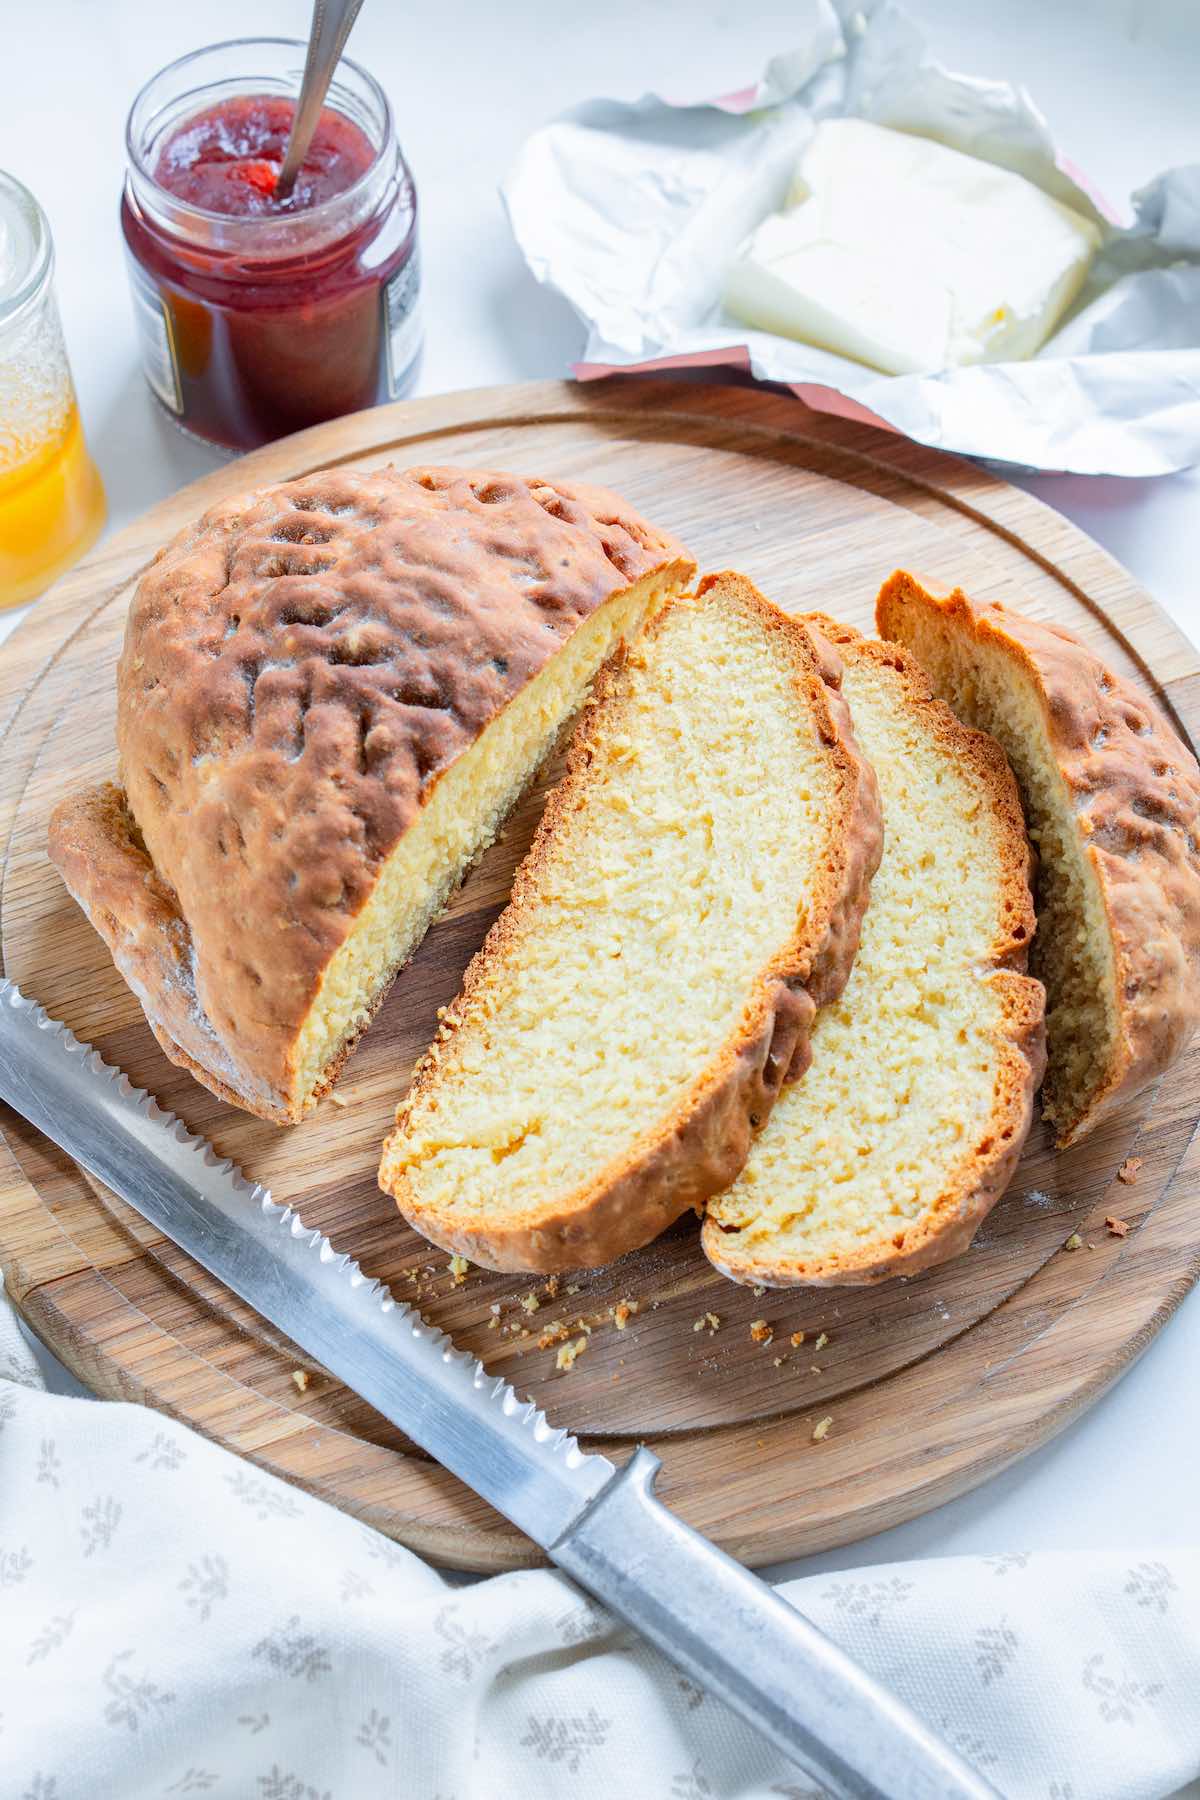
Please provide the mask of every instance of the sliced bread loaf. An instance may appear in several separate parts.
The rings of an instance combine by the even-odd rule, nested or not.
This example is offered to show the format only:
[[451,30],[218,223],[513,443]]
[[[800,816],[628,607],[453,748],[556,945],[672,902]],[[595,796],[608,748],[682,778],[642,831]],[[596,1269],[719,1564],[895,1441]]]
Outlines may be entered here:
[[876,606],[880,632],[909,646],[960,718],[992,733],[1003,745],[1017,775],[1039,864],[1033,969],[1046,986],[1049,1060],[1042,1102],[1062,1147],[1077,1140],[1124,1099],[1160,1075],[1184,1046],[1200,1018],[1200,774],[1195,759],[1158,709],[1067,631],[1028,619],[1000,605],[975,606],[961,591],[941,592],[900,570],[885,583]]
[[876,770],[883,804],[884,850],[863,923],[858,954],[845,991],[815,1020],[811,1066],[803,1080],[782,1094],[733,1187],[710,1203],[701,1237],[714,1266],[739,1282],[770,1285],[863,1284],[915,1271],[961,1252],[1009,1180],[1027,1132],[1043,1059],[1043,994],[1023,971],[1034,922],[1029,883],[1030,860],[1015,783],[996,743],[959,725],[908,653],[819,618],[812,622],[835,639],[856,737]]
[[607,490],[451,467],[363,472],[336,469],[218,503],[151,563],[132,600],[118,677],[118,738],[123,784],[67,797],[50,821],[49,855],[110,949],[166,1052],[220,1096],[279,1124],[299,1119],[329,1087],[397,972],[585,700],[593,677],[619,642],[696,573],[688,553]]
[[564,780],[552,797],[507,909],[491,930],[413,1083],[385,1147],[379,1179],[413,1225],[433,1241],[491,1267],[548,1270],[599,1265],[647,1241],[735,1176],[785,1077],[804,1069],[814,1011],[843,988],[881,838],[876,782],[852,740],[834,657],[736,575],[703,580],[694,599],[673,602],[602,682],[575,735]]

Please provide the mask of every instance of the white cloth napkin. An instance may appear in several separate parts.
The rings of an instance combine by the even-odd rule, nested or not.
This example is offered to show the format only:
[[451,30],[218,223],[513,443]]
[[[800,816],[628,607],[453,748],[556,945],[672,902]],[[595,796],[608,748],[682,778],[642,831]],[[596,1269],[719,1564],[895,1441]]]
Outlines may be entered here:
[[[529,1572],[455,1585],[378,1534],[146,1409],[47,1395],[0,1293],[0,1800],[147,1800],[204,1793],[218,1800],[634,1800],[814,1800],[820,1790],[555,1572]],[[885,1566],[788,1582],[786,1596],[964,1753],[1011,1800],[1152,1800],[1200,1774],[1200,1551],[1129,1555],[1004,1555]]]

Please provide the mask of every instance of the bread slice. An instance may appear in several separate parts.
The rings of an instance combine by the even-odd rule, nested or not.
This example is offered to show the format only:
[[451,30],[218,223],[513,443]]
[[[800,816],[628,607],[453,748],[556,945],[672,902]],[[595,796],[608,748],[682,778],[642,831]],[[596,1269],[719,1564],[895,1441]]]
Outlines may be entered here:
[[844,994],[815,1020],[811,1066],[803,1081],[782,1094],[735,1184],[709,1204],[701,1241],[714,1266],[738,1282],[769,1285],[862,1284],[913,1272],[961,1252],[1010,1179],[1026,1135],[1043,1062],[1043,993],[1023,971],[1034,926],[1029,855],[1015,783],[996,743],[962,727],[932,693],[927,679],[908,653],[817,617],[844,660],[843,687],[859,743],[876,770],[883,803],[884,849],[863,923],[858,955]]
[[1122,1101],[1159,1076],[1186,1044],[1200,1016],[1200,774],[1194,757],[1155,705],[1070,634],[996,605],[976,606],[959,590],[945,592],[897,570],[879,594],[877,613],[881,634],[908,644],[927,670],[936,689],[963,720],[991,732],[1005,748],[1020,783],[1030,833],[1039,856],[1038,927],[1031,966],[1047,987],[1048,1068],[1042,1103],[1062,1148],[1078,1140]]
[[696,567],[684,549],[607,490],[463,468],[382,469],[365,474],[338,468],[219,503],[165,548],[140,581],[131,605],[118,677],[118,738],[123,784],[69,796],[52,815],[49,855],[106,943],[168,1055],[220,1096],[278,1124],[299,1120],[329,1088],[398,971],[583,704],[597,670],[666,598],[690,585]]
[[384,1150],[379,1180],[408,1220],[433,1241],[491,1267],[549,1271],[602,1264],[645,1242],[732,1180],[785,1078],[804,1069],[813,1014],[845,984],[881,839],[875,779],[855,746],[837,686],[837,660],[736,574],[706,578],[693,599],[673,602],[599,686],[505,911],[487,938],[415,1079]]

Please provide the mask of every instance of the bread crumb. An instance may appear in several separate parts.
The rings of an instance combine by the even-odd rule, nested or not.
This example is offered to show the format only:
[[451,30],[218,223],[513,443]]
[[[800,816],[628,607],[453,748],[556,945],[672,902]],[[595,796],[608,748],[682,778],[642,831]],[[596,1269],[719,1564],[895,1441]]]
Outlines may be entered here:
[[758,1319],[750,1324],[749,1330],[752,1341],[758,1344],[766,1345],[771,1343],[774,1334],[773,1329],[765,1319]]
[[488,1329],[493,1330],[498,1329],[499,1324],[499,1320],[497,1316],[493,1315],[488,1319]]
[[823,1372],[819,1365],[810,1365],[810,1372],[815,1375],[819,1375]]
[[581,1337],[572,1343],[565,1343],[559,1348],[556,1359],[556,1368],[561,1371],[569,1371],[573,1366],[578,1356],[587,1350],[587,1337]]
[[752,1292],[755,1297],[761,1297],[766,1291],[765,1285],[756,1285],[752,1288]]
[[560,1289],[559,1275],[555,1274],[549,1277],[542,1291],[543,1297],[552,1300],[558,1297]]
[[1078,1232],[1073,1232],[1066,1241],[1064,1247],[1068,1251],[1076,1251],[1083,1247],[1083,1240]]
[[572,1284],[567,1286],[566,1293],[569,1296],[573,1296],[581,1292],[579,1284]]
[[617,1329],[622,1331],[626,1328],[630,1318],[638,1311],[638,1302],[630,1300],[622,1300],[612,1310],[612,1317]]
[[346,1108],[349,1103],[345,1097],[335,1090],[331,1090],[328,1096],[331,1103],[340,1109]]
[[537,1344],[539,1349],[546,1349],[565,1342],[570,1335],[570,1328],[562,1321],[555,1321],[538,1336]]
[[705,1313],[695,1320],[692,1328],[695,1333],[707,1329],[710,1336],[720,1328],[721,1322],[719,1316],[710,1311]]
[[456,1254],[451,1256],[447,1265],[455,1286],[462,1285],[465,1281],[470,1268],[468,1260],[460,1255]]
[[540,1309],[540,1301],[536,1292],[529,1292],[522,1297],[520,1302],[522,1309],[530,1315]]
[[814,1353],[818,1352],[826,1346],[830,1340],[827,1333],[822,1331],[819,1335],[813,1347]]
[[794,1348],[800,1348],[805,1342],[805,1332],[801,1330],[792,1333],[790,1339],[791,1346]]
[[773,1366],[777,1368],[782,1367],[786,1359],[781,1356],[773,1359]]
[[1143,1165],[1144,1159],[1137,1157],[1127,1157],[1117,1171],[1117,1179],[1126,1185],[1133,1185],[1136,1181],[1140,1170]]
[[1106,1215],[1105,1224],[1111,1236],[1119,1238],[1127,1237],[1130,1229],[1129,1224],[1122,1219]]
[[827,1436],[833,1424],[832,1416],[825,1416],[817,1422],[812,1431],[812,1441],[817,1442],[823,1441]]
[[302,1369],[297,1369],[293,1371],[291,1379],[299,1391],[302,1393],[306,1392],[309,1386],[310,1378],[308,1372]]

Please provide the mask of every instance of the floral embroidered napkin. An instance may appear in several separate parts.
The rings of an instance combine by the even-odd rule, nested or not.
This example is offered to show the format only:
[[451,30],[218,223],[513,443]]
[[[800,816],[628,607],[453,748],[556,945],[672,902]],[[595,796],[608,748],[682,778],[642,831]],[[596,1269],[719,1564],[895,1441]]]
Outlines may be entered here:
[[[47,1395],[0,1293],[0,1800],[148,1800],[201,1793],[218,1800],[582,1800],[814,1800],[821,1790],[554,1572],[533,1572],[453,1585],[406,1550],[145,1409]],[[1153,1800],[1200,1774],[1200,1551],[1136,1555],[1012,1555],[903,1564],[788,1582],[787,1596],[960,1749],[1011,1800]]]

